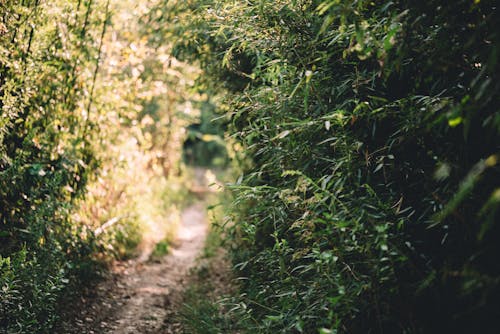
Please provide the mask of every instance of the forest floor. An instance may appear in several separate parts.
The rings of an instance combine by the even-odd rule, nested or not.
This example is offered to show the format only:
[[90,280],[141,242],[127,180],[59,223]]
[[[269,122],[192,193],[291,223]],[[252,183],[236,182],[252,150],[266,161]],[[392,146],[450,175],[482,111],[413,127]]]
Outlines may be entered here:
[[[182,322],[179,317],[179,310],[182,309],[183,295],[192,277],[192,272],[204,247],[208,231],[206,203],[202,192],[198,186],[198,199],[183,211],[175,242],[171,245],[167,254],[160,258],[156,257],[152,260],[150,255],[154,245],[145,248],[142,254],[135,259],[123,262],[119,262],[114,265],[108,277],[87,293],[72,306],[73,310],[66,310],[70,315],[59,327],[56,333],[83,333],[87,334],[100,333],[111,334],[151,333],[160,334],[183,333]],[[199,182],[200,171],[196,171],[196,178]],[[221,266],[227,265],[221,261]]]

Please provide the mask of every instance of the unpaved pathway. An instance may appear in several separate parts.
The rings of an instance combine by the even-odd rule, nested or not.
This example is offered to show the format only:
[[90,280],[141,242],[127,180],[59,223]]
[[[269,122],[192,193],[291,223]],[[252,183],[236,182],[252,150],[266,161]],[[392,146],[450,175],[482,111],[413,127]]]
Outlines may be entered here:
[[172,317],[179,306],[178,304],[181,299],[184,286],[184,281],[188,271],[193,265],[195,259],[203,247],[207,231],[207,226],[205,219],[204,208],[200,203],[189,207],[183,212],[181,224],[178,231],[177,247],[171,249],[170,254],[158,263],[145,263],[137,265],[129,275],[125,275],[124,285],[128,294],[122,307],[115,314],[112,323],[112,329],[109,333],[123,334],[150,333],[178,333],[179,326]]
[[83,300],[83,305],[77,306],[82,309],[74,324],[63,324],[60,333],[103,333],[124,334],[153,333],[157,334],[182,333],[181,324],[176,321],[176,313],[179,308],[189,271],[203,247],[207,232],[206,214],[204,205],[201,201],[190,206],[183,211],[176,242],[170,249],[169,254],[161,259],[154,262],[139,259],[119,264],[114,270],[112,277],[98,286],[90,300]]

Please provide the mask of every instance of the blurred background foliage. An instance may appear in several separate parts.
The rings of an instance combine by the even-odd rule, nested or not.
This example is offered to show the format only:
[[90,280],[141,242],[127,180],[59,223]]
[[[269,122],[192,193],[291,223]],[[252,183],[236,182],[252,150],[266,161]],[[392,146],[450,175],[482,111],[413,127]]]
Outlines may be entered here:
[[200,113],[197,107],[203,100],[201,95],[190,88],[198,70],[172,57],[169,43],[157,44],[147,20],[149,12],[159,1],[54,0],[0,0],[0,333],[49,333],[56,320],[62,296],[93,279],[102,266],[114,259],[122,259],[151,252],[155,242],[166,242],[172,238],[188,193],[189,183],[181,158],[181,151],[186,134],[185,126],[198,122]]
[[187,137],[183,145],[183,160],[188,165],[203,167],[208,167],[222,169],[226,168],[229,164],[229,157],[226,148],[226,143],[224,140],[224,125],[219,117],[218,119],[213,111],[214,107],[213,103],[204,102],[202,105],[200,119],[199,123],[192,123],[187,128]]
[[198,87],[211,95],[222,95],[217,110],[226,118],[233,159],[240,162],[241,176],[231,188],[234,200],[226,222],[227,239],[241,284],[241,295],[222,306],[233,313],[234,324],[206,322],[200,333],[246,330],[261,333],[457,333],[498,332],[500,286],[499,241],[500,148],[498,7],[495,1],[347,1],[337,0],[247,1],[189,0],[164,3],[152,14],[161,24],[157,35],[175,42],[172,53],[180,59],[199,63],[204,72],[197,80]]

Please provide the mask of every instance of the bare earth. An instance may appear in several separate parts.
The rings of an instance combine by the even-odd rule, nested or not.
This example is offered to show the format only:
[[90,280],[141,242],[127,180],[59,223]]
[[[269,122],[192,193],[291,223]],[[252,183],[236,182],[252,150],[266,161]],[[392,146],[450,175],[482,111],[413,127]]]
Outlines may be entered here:
[[66,323],[62,325],[59,333],[112,333],[116,334],[147,333],[163,334],[172,333],[183,333],[181,325],[176,319],[176,313],[179,308],[184,290],[186,286],[189,271],[194,265],[196,259],[203,247],[207,233],[207,223],[204,205],[200,202],[192,205],[183,211],[176,242],[170,249],[168,255],[158,261],[153,262],[145,260],[148,256],[142,256],[137,259],[123,263],[117,265],[111,278],[101,284],[96,288],[95,295],[88,300],[82,299],[82,305],[77,306],[82,310],[73,323]]

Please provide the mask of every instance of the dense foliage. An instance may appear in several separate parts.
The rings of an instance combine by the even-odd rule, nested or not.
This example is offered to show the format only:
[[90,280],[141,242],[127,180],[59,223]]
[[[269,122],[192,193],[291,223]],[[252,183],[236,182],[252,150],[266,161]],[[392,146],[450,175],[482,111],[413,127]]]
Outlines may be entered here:
[[[1,109],[0,132],[0,236],[0,329],[14,332],[37,332],[54,321],[56,297],[67,284],[69,277],[84,268],[93,247],[92,239],[82,243],[82,226],[71,226],[68,217],[71,203],[83,193],[90,172],[96,165],[90,144],[91,137],[85,135],[93,126],[82,111],[92,106],[92,84],[98,60],[100,38],[108,15],[104,7],[98,9],[98,15],[90,3],[62,2],[52,5],[37,1],[1,1],[0,46],[0,103]],[[55,22],[51,17],[62,17],[61,21]]]
[[220,105],[231,125],[230,137],[237,142],[244,175],[234,187],[234,207],[226,227],[237,272],[241,279],[241,297],[231,310],[245,329],[261,333],[431,333],[494,332],[500,309],[499,220],[500,191],[499,148],[500,139],[499,86],[499,15],[495,1],[348,1],[336,0],[252,1],[190,0],[167,5],[155,12],[164,32],[177,36],[175,55],[200,62],[205,72],[198,82],[200,89],[227,94],[226,103]]
[[142,238],[159,240],[172,234],[180,216],[177,206],[187,192],[180,177],[180,152],[186,124],[197,117],[188,115],[190,101],[195,94],[187,94],[192,68],[169,56],[169,45],[151,47],[147,36],[151,35],[141,20],[155,1],[59,0],[0,0],[0,316],[0,333],[50,333],[58,314],[57,309],[63,293],[74,291],[93,276],[103,260],[133,255]]

